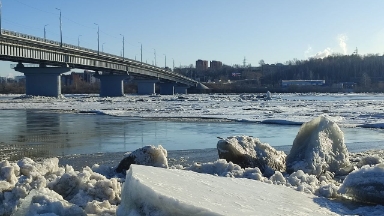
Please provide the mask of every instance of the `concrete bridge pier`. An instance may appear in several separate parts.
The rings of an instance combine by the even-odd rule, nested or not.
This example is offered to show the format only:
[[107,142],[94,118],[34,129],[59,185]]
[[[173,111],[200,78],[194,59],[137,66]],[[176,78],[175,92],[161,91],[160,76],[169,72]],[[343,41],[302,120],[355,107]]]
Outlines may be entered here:
[[26,95],[39,96],[59,97],[61,94],[61,74],[70,71],[70,67],[47,67],[42,64],[38,67],[25,67],[22,63],[18,63],[14,70],[19,72],[24,73],[26,80]]
[[159,84],[160,88],[160,94],[163,95],[174,95],[174,88],[175,84],[173,83],[161,83]]
[[174,89],[174,93],[177,94],[187,94],[187,92],[188,86],[175,86]]
[[95,77],[99,79],[100,79],[100,97],[115,97],[124,96],[124,89],[123,80],[129,78],[129,74],[99,74],[97,73],[93,76]]
[[138,80],[134,81],[136,82],[138,89],[137,93],[140,95],[150,95],[155,94],[155,84],[159,81],[157,80]]

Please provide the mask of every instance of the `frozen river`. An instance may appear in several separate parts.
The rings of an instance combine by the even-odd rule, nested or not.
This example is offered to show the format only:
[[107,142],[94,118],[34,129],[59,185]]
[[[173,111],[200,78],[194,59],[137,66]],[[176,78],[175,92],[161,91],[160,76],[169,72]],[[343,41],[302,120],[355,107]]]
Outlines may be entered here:
[[[266,124],[247,122],[234,122],[214,120],[194,121],[186,119],[156,120],[119,116],[120,117],[100,114],[69,113],[35,110],[0,110],[0,142],[5,146],[20,150],[18,154],[2,155],[2,157],[10,157],[14,159],[19,159],[24,156],[35,157],[46,157],[79,154],[126,152],[148,145],[161,145],[169,151],[176,150],[208,149],[215,148],[219,137],[225,138],[229,136],[246,135],[257,137],[262,141],[283,150],[288,151],[299,129],[299,125],[288,125]],[[379,149],[384,140],[384,131],[380,129],[354,128],[341,128],[345,134],[345,141],[350,151],[360,151],[370,149]]]
[[[49,203],[58,203],[57,209],[43,210],[47,213],[72,206],[90,214],[105,213],[115,215],[117,207],[126,202],[120,199],[125,193],[121,191],[123,182],[139,182],[124,179],[115,172],[115,168],[124,157],[124,153],[132,151],[146,145],[162,145],[168,152],[162,156],[162,161],[166,161],[171,169],[157,178],[152,178],[137,170],[132,177],[151,179],[161,179],[168,183],[175,182],[178,189],[181,184],[189,188],[196,181],[184,175],[191,174],[188,170],[229,177],[258,179],[261,184],[252,191],[240,184],[236,191],[246,189],[240,196],[248,198],[255,195],[253,191],[260,191],[266,185],[279,184],[255,197],[260,201],[274,193],[272,199],[278,207],[282,203],[275,198],[285,194],[284,202],[298,196],[304,196],[296,207],[286,204],[285,209],[289,210],[302,208],[303,198],[314,207],[304,209],[312,211],[322,206],[322,211],[345,215],[380,215],[383,211],[382,205],[372,206],[357,204],[346,205],[325,197],[341,197],[338,191],[345,184],[332,175],[319,177],[305,173],[276,173],[269,178],[261,175],[257,168],[242,169],[218,158],[216,147],[219,138],[240,135],[246,135],[256,137],[276,148],[288,153],[302,123],[323,115],[340,126],[349,152],[349,161],[358,172],[370,171],[373,177],[354,178],[352,183],[376,185],[375,181],[383,182],[382,164],[371,168],[358,168],[362,164],[372,162],[382,163],[384,159],[383,143],[384,139],[384,94],[286,94],[274,95],[272,100],[266,101],[253,94],[204,94],[200,95],[147,96],[129,95],[113,98],[102,98],[95,95],[67,95],[58,98],[40,97],[32,97],[21,95],[0,95],[0,148],[2,163],[2,187],[7,188],[7,196],[0,197],[0,203],[7,203],[0,208],[10,213],[16,207],[23,210],[23,204],[28,208],[28,203],[37,202],[36,192]],[[66,198],[50,186],[72,186],[65,181],[75,182],[80,182],[77,198]],[[222,180],[226,182],[228,178],[215,178],[207,191],[212,191]],[[174,178],[172,174],[180,170],[188,183],[180,183],[180,177]],[[141,195],[143,186],[133,185],[130,191],[134,188]],[[229,196],[229,202],[238,201],[238,196]],[[255,202],[258,210],[265,205]],[[134,197],[132,201],[140,203],[139,197]],[[169,197],[174,200],[175,193],[169,193]],[[198,197],[204,194],[214,194],[200,191]],[[154,189],[161,189],[156,182]],[[275,213],[276,208],[271,208],[270,212]],[[367,169],[375,169],[380,170],[373,172]],[[292,188],[287,190],[282,184]],[[294,194],[296,190],[302,191],[298,194]],[[160,197],[155,192],[153,197]],[[168,185],[163,188],[169,191]],[[145,203],[150,199],[145,197]],[[224,194],[228,195],[226,188]]]

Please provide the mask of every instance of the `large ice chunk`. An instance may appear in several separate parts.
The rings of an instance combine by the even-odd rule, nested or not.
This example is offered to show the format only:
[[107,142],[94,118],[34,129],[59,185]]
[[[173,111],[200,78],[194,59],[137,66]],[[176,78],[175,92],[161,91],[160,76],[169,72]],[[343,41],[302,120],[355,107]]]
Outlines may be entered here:
[[289,188],[247,179],[229,178],[220,177],[183,170],[171,169],[164,169],[148,166],[144,166],[132,164],[130,169],[127,172],[126,180],[123,187],[121,204],[117,208],[117,216],[132,215],[244,215],[337,215],[330,210],[341,208],[341,206],[326,199],[295,191]]
[[344,175],[351,171],[352,167],[349,161],[349,154],[344,141],[344,136],[338,125],[326,117],[324,116],[320,116],[302,125],[294,141],[290,152],[286,159],[287,167],[287,172],[291,173],[295,171],[302,170],[307,173],[319,176],[327,171],[333,172],[337,175]]
[[375,203],[379,204],[384,205],[384,164],[381,164],[371,167],[367,165],[362,167],[362,168],[351,173],[344,179],[344,181],[339,190],[339,193],[358,201],[364,202]]
[[269,176],[273,175],[275,171],[285,172],[285,161],[286,155],[284,152],[276,150],[267,143],[263,143],[257,138],[246,136],[233,136],[226,139],[222,139],[218,141],[217,146],[219,157],[221,159],[225,159],[239,165],[243,168],[254,167],[258,167],[265,176]]
[[167,150],[165,149],[160,145],[157,147],[150,145],[152,146],[145,146],[136,150],[131,153],[121,161],[116,169],[116,172],[120,173],[124,172],[129,169],[130,165],[133,164],[145,165],[152,166],[168,168],[167,154]]

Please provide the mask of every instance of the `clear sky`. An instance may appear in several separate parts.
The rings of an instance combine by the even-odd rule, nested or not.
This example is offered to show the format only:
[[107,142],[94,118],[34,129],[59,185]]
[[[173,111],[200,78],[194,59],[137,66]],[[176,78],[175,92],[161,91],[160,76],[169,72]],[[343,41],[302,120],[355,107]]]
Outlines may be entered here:
[[[357,47],[359,54],[384,54],[384,1],[331,0],[313,1],[304,0],[286,1],[230,0],[84,0],[2,0],[2,28],[36,36],[43,37],[45,24],[47,38],[60,41],[59,20],[59,8],[62,12],[63,42],[77,45],[80,38],[80,45],[88,48],[97,49],[97,23],[100,28],[100,50],[118,55],[122,52],[122,33],[125,37],[125,57],[140,60],[140,42],[143,47],[143,61],[151,64],[154,60],[154,49],[156,49],[157,66],[164,66],[165,54],[167,58],[167,66],[172,66],[172,58],[176,66],[194,64],[197,59],[222,61],[226,65],[242,64],[245,56],[247,64],[257,66],[261,59],[270,64],[295,59],[306,59],[313,56],[334,53],[351,54]],[[7,76],[10,72],[14,75],[23,75],[10,69],[10,62],[0,62],[0,76]]]

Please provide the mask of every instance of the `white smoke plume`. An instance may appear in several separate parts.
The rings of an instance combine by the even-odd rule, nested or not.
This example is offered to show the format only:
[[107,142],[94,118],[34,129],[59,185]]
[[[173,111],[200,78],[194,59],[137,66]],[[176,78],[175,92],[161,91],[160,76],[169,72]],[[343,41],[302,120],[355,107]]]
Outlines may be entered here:
[[8,73],[7,78],[15,79],[13,78],[15,77],[12,73]]
[[311,56],[309,55],[312,51],[312,48],[309,44],[308,47],[306,51],[304,52],[305,58],[307,58]]
[[339,34],[338,37],[339,45],[342,49],[345,56],[347,53],[347,46],[346,42],[348,39],[347,35],[343,34]]
[[332,54],[332,49],[328,47],[329,48],[327,48],[323,51],[321,51],[315,54],[315,56],[311,57],[316,59],[320,58],[322,59]]

